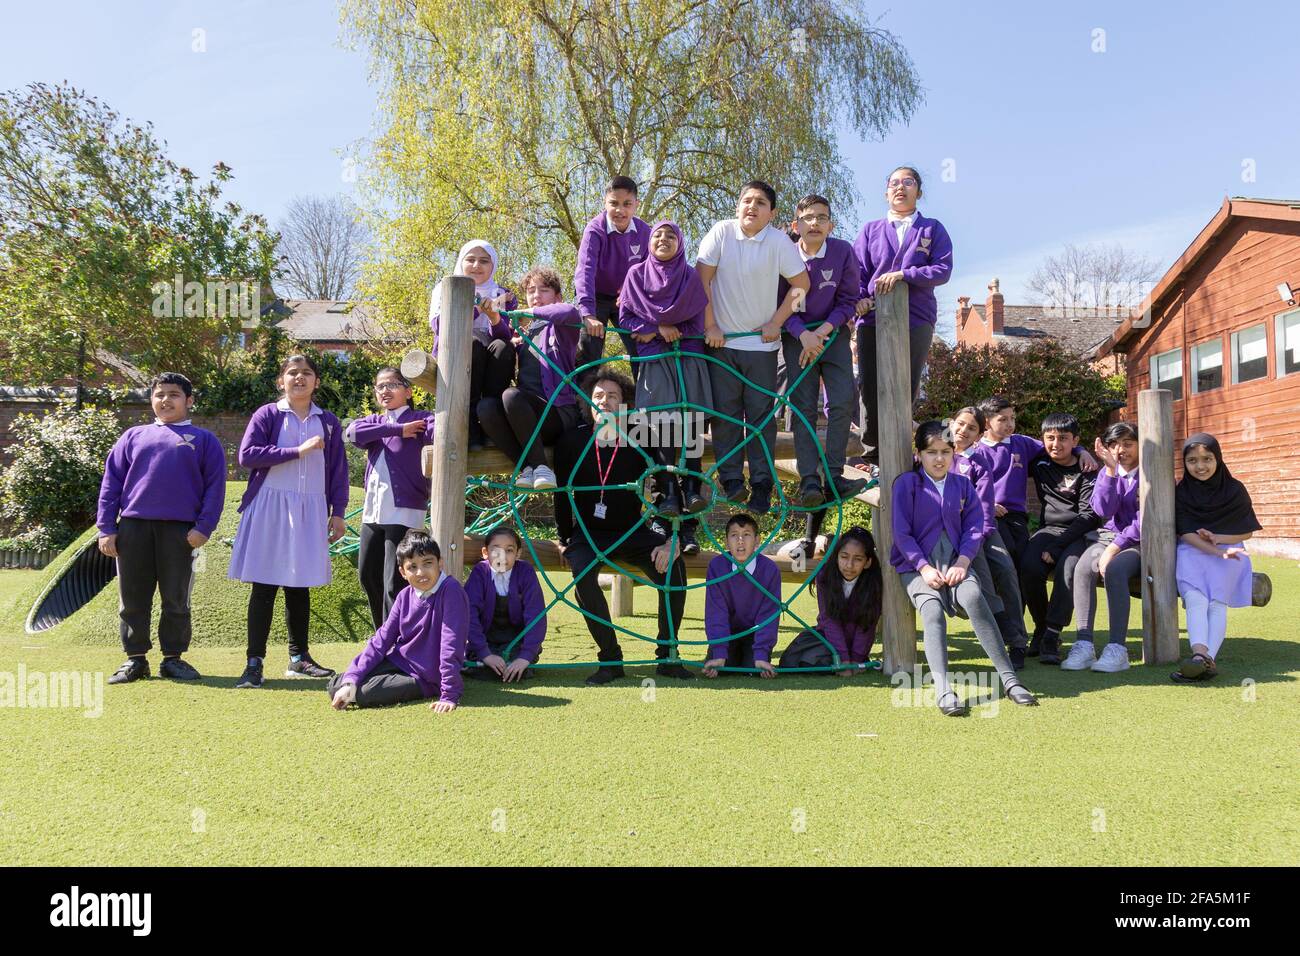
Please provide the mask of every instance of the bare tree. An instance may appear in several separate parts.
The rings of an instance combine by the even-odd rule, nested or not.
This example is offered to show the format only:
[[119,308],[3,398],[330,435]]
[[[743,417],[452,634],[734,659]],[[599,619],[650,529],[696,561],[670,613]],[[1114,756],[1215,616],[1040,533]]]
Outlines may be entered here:
[[1160,273],[1158,260],[1134,253],[1117,243],[1112,245],[1100,244],[1082,247],[1067,243],[1059,254],[1046,257],[1030,277],[1026,285],[1040,303],[1051,308],[1068,311],[1076,309],[1121,312],[1138,305]]
[[279,228],[281,236],[280,247],[283,265],[281,274],[291,298],[345,300],[353,296],[361,265],[362,249],[368,238],[367,230],[357,217],[356,208],[350,200],[340,195],[326,196],[298,196],[290,202]]

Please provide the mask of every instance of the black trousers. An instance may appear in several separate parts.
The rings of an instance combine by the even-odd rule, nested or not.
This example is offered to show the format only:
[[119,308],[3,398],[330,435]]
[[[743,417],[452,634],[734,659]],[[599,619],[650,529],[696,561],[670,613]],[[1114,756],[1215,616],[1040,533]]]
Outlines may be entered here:
[[[598,661],[615,662],[623,660],[623,654],[614,630],[609,624],[610,614],[608,604],[598,582],[598,575],[605,566],[602,562],[592,563],[596,556],[590,544],[584,539],[577,539],[566,549],[565,558],[575,578],[576,602],[581,609],[595,616],[601,620],[586,619],[588,628],[598,647]],[[649,581],[662,586],[668,576],[655,570],[651,551],[665,542],[665,538],[642,526],[635,531],[617,548],[606,553],[620,564],[638,569]],[[671,657],[676,647],[676,629],[681,623],[685,602],[685,590],[659,591],[658,641],[655,658]],[[670,568],[672,584],[680,588],[686,587],[685,562],[679,557]],[[608,543],[596,537],[595,541],[604,551]]]
[[397,547],[410,529],[404,525],[391,525],[366,523],[361,526],[358,551],[358,572],[360,582],[367,596],[373,624],[376,629],[385,621],[399,592],[408,585],[400,573],[400,568],[396,558]]
[[127,656],[144,656],[152,647],[150,636],[154,591],[158,591],[161,601],[161,612],[158,637],[164,656],[178,656],[188,649],[191,639],[190,598],[193,580],[193,551],[185,537],[194,525],[189,522],[123,518],[118,522],[117,545],[117,563],[120,600],[120,637]]
[[[1066,529],[1061,526],[1044,526],[1035,531],[1029,538],[1020,556],[1020,577],[1022,594],[1035,626],[1035,635],[1040,637],[1048,627],[1060,632],[1068,626],[1073,615],[1073,581],[1075,568],[1080,558],[1091,542],[1082,536],[1070,544],[1057,558],[1054,564],[1046,564],[1040,557]],[[1048,594],[1048,581],[1054,582],[1050,598]]]
[[[605,339],[590,336],[584,327],[580,333],[577,352],[577,366],[598,360],[603,356],[605,348]],[[617,327],[617,296],[597,294],[595,298],[596,317],[608,327]],[[632,357],[636,355],[636,343],[630,333],[617,330],[625,352]],[[634,383],[639,373],[641,363],[631,362]]]
[[1007,552],[1015,559],[1022,554],[1029,539],[1028,518],[1024,512],[1017,512],[1009,511],[1002,516],[996,519],[999,533],[1006,547]]
[[[424,695],[417,681],[386,658],[377,665],[357,687],[355,702],[359,707],[372,707],[385,706],[423,699]],[[342,681],[343,674],[336,674],[326,684],[326,692],[332,699]]]
[[482,399],[486,397],[499,398],[509,385],[514,375],[516,355],[515,348],[508,340],[492,339],[486,346],[476,338],[472,344],[469,407],[471,441],[481,441],[482,431],[477,410]]
[[[878,463],[879,427],[879,416],[877,390],[877,354],[876,327],[863,324],[856,328],[858,351],[860,397],[863,411],[862,428],[862,441],[867,447],[865,458],[872,463]],[[910,327],[909,335],[911,398],[914,403],[920,387],[921,377],[927,358],[935,327],[928,324]]]
[[[548,401],[535,393],[515,387],[509,387],[498,398],[486,397],[480,400],[477,411],[484,432],[505,455],[518,464],[523,457],[523,466],[531,468],[546,465],[545,446],[553,444],[564,431],[575,426],[577,419],[576,411],[566,411],[566,406],[552,406],[549,412],[542,418]],[[525,459],[523,453],[524,447],[540,422],[540,434],[529,449]],[[577,406],[567,406],[571,410]]]
[[[247,657],[265,658],[274,609],[276,594],[280,586],[253,582],[248,607],[248,630]],[[294,587],[284,586],[288,633],[288,648],[290,656],[307,654],[310,610],[310,589],[306,587]]]

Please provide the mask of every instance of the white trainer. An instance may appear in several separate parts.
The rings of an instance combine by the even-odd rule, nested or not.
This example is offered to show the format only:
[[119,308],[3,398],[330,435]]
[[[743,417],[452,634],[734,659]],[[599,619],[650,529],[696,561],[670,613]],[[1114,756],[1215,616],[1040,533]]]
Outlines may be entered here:
[[1113,673],[1120,672],[1128,669],[1130,665],[1127,649],[1123,646],[1116,644],[1108,643],[1101,655],[1091,666],[1091,670],[1096,672]]
[[526,467],[521,470],[514,483],[515,487],[530,489],[534,487],[535,473],[531,467]]
[[1071,670],[1076,671],[1088,669],[1097,659],[1094,645],[1091,637],[1077,637],[1065,659],[1060,665],[1061,670]]
[[547,490],[557,488],[556,476],[550,467],[544,465],[538,466],[533,470],[534,481],[532,487],[536,490]]

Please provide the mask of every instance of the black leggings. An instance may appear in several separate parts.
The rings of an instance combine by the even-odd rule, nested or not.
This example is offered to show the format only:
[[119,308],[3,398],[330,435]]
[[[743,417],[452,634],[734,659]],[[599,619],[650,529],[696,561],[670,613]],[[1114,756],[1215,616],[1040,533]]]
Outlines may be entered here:
[[481,436],[481,427],[477,410],[482,398],[499,398],[509,385],[514,374],[516,353],[511,342],[500,339],[493,339],[486,346],[476,339],[472,344],[469,407],[471,440]]
[[529,449],[522,466],[530,468],[546,465],[545,446],[554,444],[565,429],[557,406],[552,406],[545,419],[540,418],[548,402],[539,395],[516,387],[509,387],[498,397],[485,396],[478,402],[477,413],[484,432],[507,457],[518,463],[523,455],[524,446],[542,421],[540,434]]
[[[280,586],[253,582],[249,601],[247,630],[248,634],[247,657],[265,658],[274,609],[276,593]],[[310,589],[306,587],[284,587],[287,625],[289,633],[288,648],[290,656],[307,654],[310,605]]]

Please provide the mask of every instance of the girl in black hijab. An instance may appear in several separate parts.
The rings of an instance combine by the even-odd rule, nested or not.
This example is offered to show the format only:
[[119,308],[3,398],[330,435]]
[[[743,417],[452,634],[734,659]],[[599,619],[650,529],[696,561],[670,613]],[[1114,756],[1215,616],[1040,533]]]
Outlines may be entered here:
[[1228,607],[1250,606],[1252,593],[1252,569],[1250,559],[1242,544],[1260,529],[1246,486],[1232,476],[1224,462],[1218,441],[1207,433],[1191,435],[1183,444],[1184,476],[1176,487],[1175,506],[1176,531],[1179,537],[1176,571],[1178,588],[1184,602],[1192,657],[1171,675],[1175,681],[1188,682],[1210,679],[1217,673],[1215,659],[1226,633]]

